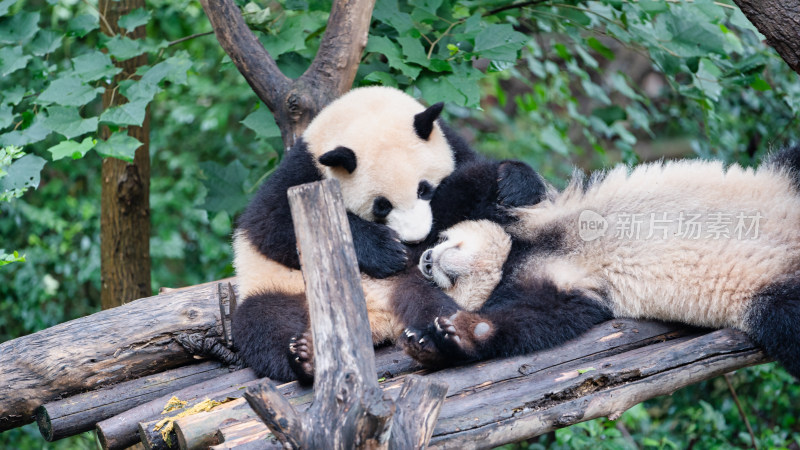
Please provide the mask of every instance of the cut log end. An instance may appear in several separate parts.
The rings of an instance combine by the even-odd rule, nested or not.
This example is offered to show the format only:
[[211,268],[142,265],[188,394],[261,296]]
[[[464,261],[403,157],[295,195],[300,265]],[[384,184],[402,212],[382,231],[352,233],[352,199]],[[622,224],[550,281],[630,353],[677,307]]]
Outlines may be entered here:
[[51,423],[49,414],[44,406],[38,406],[35,411],[36,422],[38,426],[40,432],[44,439],[49,442],[53,442],[53,428]]

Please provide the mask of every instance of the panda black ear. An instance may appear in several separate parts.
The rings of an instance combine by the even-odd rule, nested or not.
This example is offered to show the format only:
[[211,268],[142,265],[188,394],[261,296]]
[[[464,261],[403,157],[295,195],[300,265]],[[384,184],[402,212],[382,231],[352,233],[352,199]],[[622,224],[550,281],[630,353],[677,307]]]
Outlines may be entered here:
[[428,140],[432,132],[434,121],[438,118],[444,107],[444,103],[438,102],[422,112],[415,115],[414,118],[414,128],[417,135],[424,140]]
[[353,173],[357,165],[356,155],[352,150],[346,147],[340,146],[320,156],[318,161],[323,165],[331,167],[341,167],[348,171],[348,173]]

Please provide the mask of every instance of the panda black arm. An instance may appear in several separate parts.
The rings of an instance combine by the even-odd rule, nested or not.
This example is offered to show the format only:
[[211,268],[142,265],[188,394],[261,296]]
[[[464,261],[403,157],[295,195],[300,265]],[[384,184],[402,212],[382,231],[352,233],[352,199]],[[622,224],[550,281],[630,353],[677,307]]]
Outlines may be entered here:
[[[288,267],[299,269],[300,265],[287,191],[290,187],[321,180],[322,176],[313,161],[313,157],[307,150],[306,145],[301,139],[286,155],[276,170],[260,188],[238,220],[238,228],[246,231],[248,240],[256,246],[262,254]],[[406,249],[393,232],[387,226],[367,221],[351,213],[347,213],[352,232],[359,266],[364,273],[377,278],[383,278],[404,268],[407,262]]]
[[494,161],[478,156],[472,160],[458,166],[452,174],[445,178],[436,190],[431,201],[431,207],[434,214],[435,231],[442,231],[462,221],[488,219],[502,224],[511,222],[512,218],[507,212],[506,208],[535,205],[545,198],[546,186],[543,179],[525,163],[510,160]]
[[300,265],[287,193],[290,187],[321,180],[322,176],[314,164],[312,155],[308,151],[304,142],[300,139],[291,150],[287,151],[282,161],[273,174],[264,182],[239,218],[237,224],[239,229],[246,231],[248,240],[259,249],[262,254],[288,267],[299,269]]
[[385,278],[404,269],[408,262],[407,248],[400,240],[396,233],[385,225],[368,221],[348,211],[348,218],[353,238],[356,255],[361,272],[375,278]]
[[464,310],[450,316],[441,315],[420,335],[425,338],[422,344],[407,341],[407,352],[422,363],[432,366],[448,366],[472,360],[523,354],[556,346],[583,333],[595,325],[612,318],[611,312],[588,295],[577,289],[567,291],[559,290],[550,282],[545,280],[526,287],[512,284],[500,285],[483,307],[476,314]]

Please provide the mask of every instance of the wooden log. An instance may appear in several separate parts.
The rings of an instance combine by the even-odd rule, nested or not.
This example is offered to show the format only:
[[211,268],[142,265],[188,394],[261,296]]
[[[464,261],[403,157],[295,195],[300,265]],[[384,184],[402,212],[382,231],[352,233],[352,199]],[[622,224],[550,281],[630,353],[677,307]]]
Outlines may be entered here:
[[96,423],[166,394],[228,373],[228,369],[217,362],[207,362],[179,368],[129,381],[44,404],[36,409],[35,413],[40,432],[47,441],[53,441],[93,429]]
[[40,405],[57,399],[185,365],[193,361],[193,357],[174,339],[181,333],[195,333],[205,336],[220,336],[221,332],[216,284],[206,287],[182,290],[137,300],[116,308],[106,310],[0,344],[0,431],[18,427],[34,420],[34,409]]
[[441,381],[432,381],[416,375],[410,375],[405,378],[405,382],[398,396],[395,415],[393,419],[389,448],[399,450],[415,448],[426,448],[432,434],[448,389],[448,385]]
[[219,444],[216,440],[216,433],[220,425],[229,422],[253,419],[257,417],[244,399],[238,399],[215,407],[211,410],[183,417],[175,421],[174,427],[180,450],[190,450],[203,449],[209,446]]
[[[589,366],[585,362],[562,365],[503,383],[492,384],[470,395],[451,397],[446,400],[431,442],[431,448],[454,449],[488,448],[525,439],[580,422],[604,416],[615,419],[631,406],[654,397],[671,393],[683,387],[744,367],[767,362],[768,358],[741,333],[730,329],[725,329],[693,337],[683,337],[671,342],[652,345],[614,356],[596,360]],[[473,371],[473,376],[480,380],[480,371]]]
[[[169,392],[157,398],[97,423],[96,427],[98,438],[103,449],[123,449],[141,440],[139,429],[139,423],[162,418],[161,412],[171,397],[175,396],[180,400],[188,402],[186,408],[193,406],[207,397],[213,400],[221,400],[229,396],[234,397],[241,397],[240,388],[258,378],[250,368],[238,371],[224,374],[215,378],[187,387]],[[185,409],[178,409],[167,415],[176,415]]]
[[271,434],[268,429],[262,421],[258,419],[250,419],[233,423],[226,425],[221,425],[216,434],[216,440],[220,443],[226,443],[229,447],[255,441],[264,440],[268,438]]
[[[376,371],[369,322],[348,220],[338,181],[331,179],[294,187],[287,192],[290,204],[304,278],[315,351],[314,367],[315,371],[314,400],[306,415],[301,440],[306,448],[351,448],[356,447],[387,448],[391,420],[394,410],[394,403],[384,398],[375,376]],[[280,430],[271,427],[272,432],[280,438]]]

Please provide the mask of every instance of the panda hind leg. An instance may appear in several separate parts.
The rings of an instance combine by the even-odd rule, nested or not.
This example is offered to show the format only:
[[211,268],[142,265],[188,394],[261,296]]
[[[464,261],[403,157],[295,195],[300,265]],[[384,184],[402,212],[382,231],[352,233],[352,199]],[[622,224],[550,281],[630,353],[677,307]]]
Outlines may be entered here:
[[[309,351],[310,340],[298,346],[296,342],[301,341],[309,326],[306,298],[304,294],[289,294],[277,292],[266,292],[248,296],[236,309],[232,318],[232,332],[239,356],[260,376],[265,376],[278,381],[289,381],[297,379],[304,383],[311,383],[307,371],[302,370],[303,364],[307,363],[313,355],[313,351]],[[304,353],[301,361],[294,359],[301,357],[300,353]],[[296,345],[291,345],[293,337]]]
[[304,332],[291,338],[289,345],[289,365],[297,376],[299,381],[304,384],[312,384],[314,376],[314,348],[311,330],[309,329]]
[[746,320],[749,336],[757,343],[762,346],[767,354],[777,360],[791,375],[800,381],[800,280],[793,280],[786,282],[779,282],[771,285],[764,289],[753,298]]

